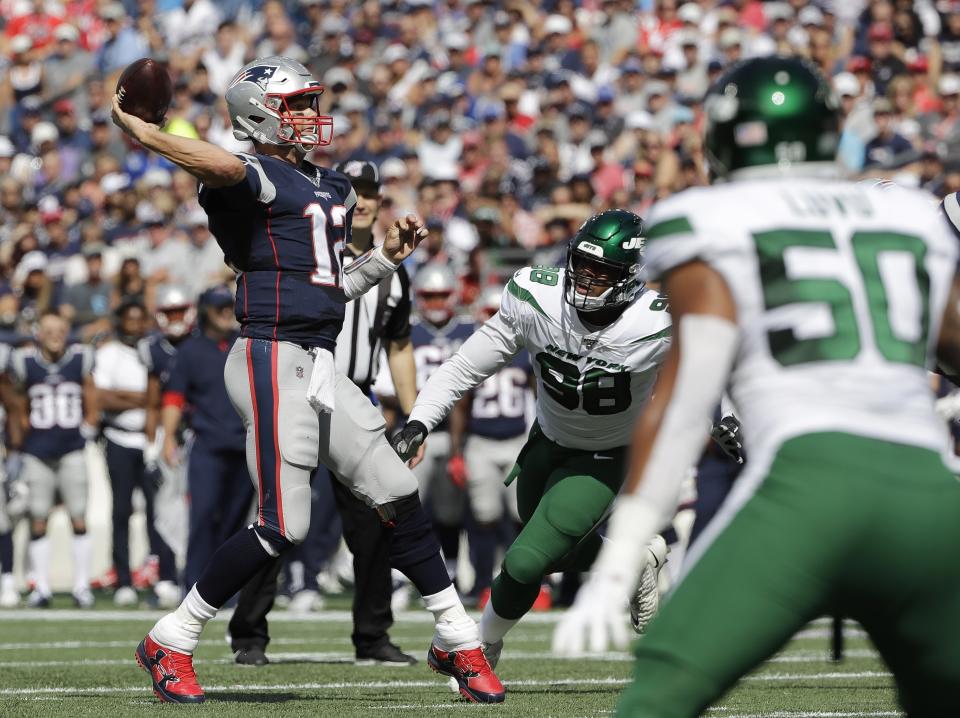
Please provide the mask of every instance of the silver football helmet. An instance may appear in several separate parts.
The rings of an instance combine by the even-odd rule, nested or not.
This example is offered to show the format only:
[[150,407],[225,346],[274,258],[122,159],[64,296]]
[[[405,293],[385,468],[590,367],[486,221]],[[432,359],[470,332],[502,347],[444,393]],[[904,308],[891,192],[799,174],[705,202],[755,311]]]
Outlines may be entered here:
[[302,116],[292,114],[291,101],[305,98],[314,110],[318,111],[318,99],[325,87],[313,79],[308,70],[300,63],[282,56],[270,56],[249,62],[234,76],[225,95],[235,138],[274,145],[296,145],[305,152],[314,147],[330,145],[333,135],[333,118],[329,116]]
[[495,285],[488,285],[483,288],[474,303],[473,307],[475,316],[478,321],[485,322],[498,312],[500,307],[502,295],[502,287]]
[[155,318],[158,326],[165,336],[172,339],[182,338],[191,332],[196,322],[196,307],[194,301],[185,289],[177,285],[167,284],[160,287],[157,293]]
[[436,325],[443,325],[454,316],[458,302],[459,281],[448,265],[437,262],[430,262],[421,267],[415,276],[412,284],[418,313],[427,321]]

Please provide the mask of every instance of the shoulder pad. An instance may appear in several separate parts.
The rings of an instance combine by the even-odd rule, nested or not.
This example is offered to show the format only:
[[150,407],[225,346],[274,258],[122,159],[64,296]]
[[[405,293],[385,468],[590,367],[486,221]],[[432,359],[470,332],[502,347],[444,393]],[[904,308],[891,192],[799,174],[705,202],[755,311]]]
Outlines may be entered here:
[[260,193],[257,199],[264,204],[269,204],[273,202],[277,195],[276,187],[268,177],[260,161],[256,156],[244,153],[238,153],[237,155],[243,162],[251,167],[257,172],[260,182]]

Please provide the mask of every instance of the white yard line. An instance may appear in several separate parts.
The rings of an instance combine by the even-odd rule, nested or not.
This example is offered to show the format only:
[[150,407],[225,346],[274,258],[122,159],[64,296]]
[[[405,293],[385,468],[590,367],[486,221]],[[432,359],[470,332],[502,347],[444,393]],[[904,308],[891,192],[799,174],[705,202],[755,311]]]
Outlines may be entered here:
[[[206,692],[240,691],[249,692],[268,692],[290,690],[371,689],[442,687],[442,683],[435,681],[406,681],[299,683],[283,684],[252,684],[248,683],[205,686]],[[53,686],[47,687],[0,688],[0,695],[9,696],[41,694],[57,694],[74,693],[78,694],[137,693],[148,690],[148,686],[110,687],[80,687]],[[747,676],[744,681],[781,681],[876,678],[889,678],[890,674],[883,672],[830,672],[826,673]],[[609,677],[592,679],[566,679],[506,681],[504,685],[518,687],[571,686],[620,686],[628,684],[631,679]],[[832,715],[826,712],[824,716]]]

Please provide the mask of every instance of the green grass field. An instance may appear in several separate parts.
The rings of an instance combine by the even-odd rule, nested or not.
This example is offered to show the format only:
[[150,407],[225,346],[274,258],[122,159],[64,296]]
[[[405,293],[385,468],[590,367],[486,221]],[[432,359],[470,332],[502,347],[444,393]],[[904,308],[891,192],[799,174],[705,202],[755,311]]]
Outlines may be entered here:
[[[109,599],[100,600],[105,610],[0,611],[0,718],[79,716],[153,716],[179,711],[233,718],[313,716],[348,717],[459,715],[466,711],[493,711],[504,716],[572,718],[610,714],[631,671],[630,656],[622,652],[589,659],[560,660],[551,656],[549,648],[555,613],[533,615],[508,636],[499,672],[508,690],[505,705],[479,706],[457,699],[424,662],[432,627],[424,613],[402,613],[391,633],[393,640],[422,660],[418,666],[395,668],[353,666],[349,633],[352,626],[342,598],[333,604],[340,609],[320,613],[312,620],[297,620],[279,609],[270,617],[273,641],[267,652],[273,663],[261,668],[235,666],[225,640],[226,620],[219,618],[208,626],[197,655],[196,670],[209,699],[203,706],[163,706],[153,696],[146,674],[136,666],[132,652],[159,612],[108,610]],[[821,620],[801,632],[783,652],[746,679],[704,715],[718,718],[898,716],[890,677],[865,638],[854,626],[847,629],[847,656],[841,664],[828,661],[829,625]],[[61,597],[56,605],[70,605]]]

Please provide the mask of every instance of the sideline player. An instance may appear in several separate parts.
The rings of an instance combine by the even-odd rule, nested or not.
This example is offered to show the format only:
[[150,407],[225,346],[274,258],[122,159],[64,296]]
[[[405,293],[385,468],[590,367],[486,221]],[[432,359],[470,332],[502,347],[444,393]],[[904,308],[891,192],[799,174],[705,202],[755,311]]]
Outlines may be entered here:
[[160,287],[157,293],[155,319],[159,330],[138,341],[137,350],[147,371],[146,412],[144,431],[147,442],[143,452],[145,468],[159,486],[154,497],[154,529],[163,542],[157,549],[158,582],[153,588],[160,608],[173,608],[179,603],[181,592],[177,581],[175,551],[174,546],[178,546],[180,555],[186,554],[185,541],[180,535],[167,536],[169,530],[180,526],[186,497],[182,493],[181,468],[159,465],[164,435],[161,425],[161,402],[178,349],[194,330],[196,319],[196,306],[193,298],[180,286],[168,284]]
[[908,716],[960,716],[960,565],[960,485],[944,464],[948,432],[936,413],[927,373],[936,350],[943,365],[960,370],[960,280],[955,239],[926,192],[872,188],[834,179],[839,118],[829,86],[812,63],[796,58],[769,57],[741,62],[720,79],[707,99],[706,149],[712,171],[728,183],[688,190],[655,205],[645,258],[651,278],[663,278],[677,328],[676,339],[647,407],[636,425],[625,493],[617,500],[606,543],[588,581],[555,631],[554,651],[570,655],[625,642],[616,621],[622,610],[617,595],[634,581],[645,558],[635,549],[664,524],[674,507],[680,481],[702,448],[703,428],[725,385],[740,415],[749,461],[718,516],[691,548],[686,573],[638,645],[634,683],[623,694],[618,715],[657,718],[693,718],[705,710],[743,675],[781,647],[804,624],[827,611],[850,617],[862,624],[894,674],[902,706]]
[[446,571],[418,494],[416,480],[385,442],[383,417],[350,379],[335,371],[333,352],[343,321],[345,301],[359,296],[393,273],[427,233],[413,214],[394,222],[383,243],[341,270],[343,246],[348,241],[355,194],[347,177],[305,161],[308,151],[331,142],[333,118],[317,115],[318,99],[324,89],[299,62],[274,55],[250,62],[235,75],[225,95],[236,138],[252,140],[257,154],[236,156],[206,142],[175,136],[122,111],[114,97],[113,120],[145,148],[162,155],[200,180],[199,199],[227,262],[238,270],[236,313],[243,331],[228,356],[224,376],[230,397],[247,426],[247,461],[259,495],[257,523],[225,541],[176,611],[161,618],[137,648],[137,660],[151,676],[156,694],[166,702],[199,702],[205,699],[193,669],[192,656],[205,623],[258,571],[304,537],[310,522],[310,474],[321,461],[344,480],[356,481],[349,488],[376,507],[386,525],[392,526],[391,563],[411,578],[436,620],[436,633],[427,658],[432,669],[456,678],[463,695],[473,701],[502,702],[504,690],[481,652],[476,623],[467,616]]
[[[436,372],[421,391],[406,427],[393,439],[400,458],[408,458],[464,393],[479,386],[525,347],[531,356],[537,381],[537,418],[507,480],[517,480],[518,509],[524,527],[507,551],[481,620],[481,636],[488,659],[496,666],[506,633],[533,607],[545,575],[560,570],[586,570],[595,558],[601,539],[595,530],[622,484],[631,425],[648,396],[670,343],[671,321],[665,300],[640,281],[644,227],[640,217],[625,210],[611,210],[587,219],[570,242],[565,268],[525,267],[514,274],[503,293],[499,311],[462,345],[459,351]],[[650,546],[661,565],[665,557],[666,546],[660,538]]]
[[13,403],[18,408],[10,424],[18,424],[17,434],[24,432],[23,436],[11,436],[11,448],[22,452],[22,478],[29,489],[30,543],[28,549],[35,586],[27,601],[27,607],[49,608],[51,597],[49,582],[50,545],[46,532],[49,516],[60,495],[70,518],[73,532],[74,602],[79,608],[92,608],[94,601],[89,585],[91,547],[85,520],[88,495],[88,484],[84,450],[85,442],[96,435],[94,427],[98,420],[98,410],[92,377],[93,353],[88,346],[67,344],[69,326],[65,319],[54,313],[47,313],[40,318],[36,331],[37,347],[14,350],[11,357],[10,371],[19,400]]

